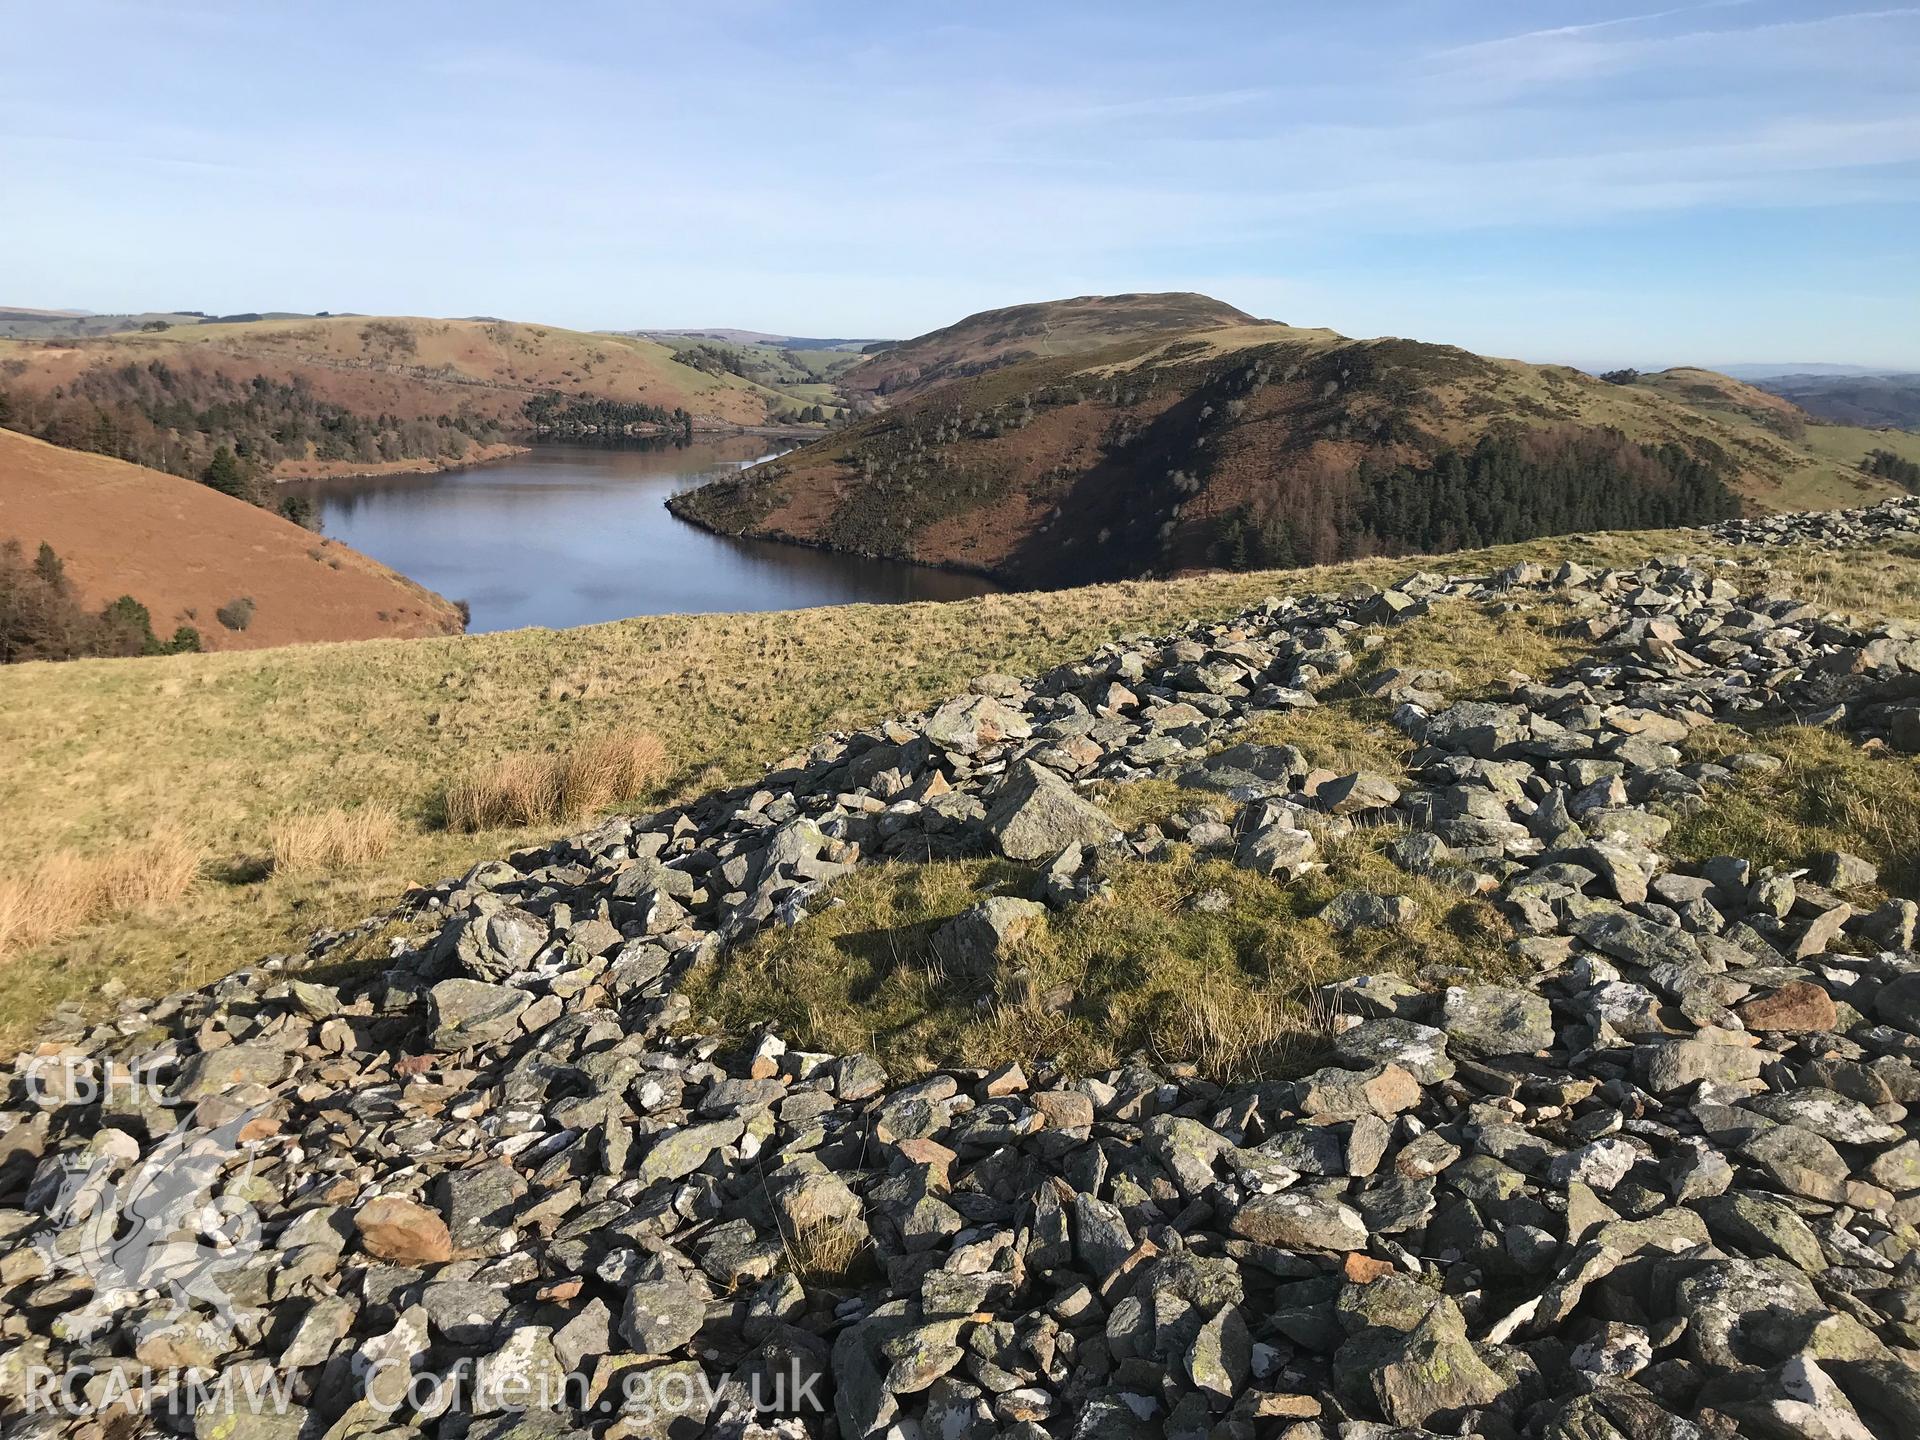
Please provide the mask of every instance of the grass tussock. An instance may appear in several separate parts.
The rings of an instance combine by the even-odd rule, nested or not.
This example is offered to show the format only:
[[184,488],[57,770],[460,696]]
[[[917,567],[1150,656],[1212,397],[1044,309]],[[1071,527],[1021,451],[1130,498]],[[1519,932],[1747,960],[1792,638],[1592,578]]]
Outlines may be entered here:
[[383,857],[393,845],[399,830],[399,819],[391,807],[368,805],[349,810],[340,808],[299,812],[275,822],[270,833],[273,872],[284,875],[310,875],[365,866]]
[[1225,1081],[1250,1080],[1281,1072],[1303,1052],[1314,1048],[1322,1031],[1316,1027],[1318,1007],[1305,1003],[1290,1003],[1275,992],[1208,980],[1194,989],[1169,998],[1152,1030],[1151,1049],[1162,1062],[1189,1063],[1203,1075]]
[[661,781],[667,764],[663,743],[650,734],[621,732],[592,738],[557,754],[513,754],[459,778],[447,787],[444,804],[446,823],[451,830],[470,832],[510,827],[521,828],[580,819],[622,801],[633,799]]
[[110,917],[148,914],[179,901],[196,879],[203,852],[177,830],[162,827],[143,840],[93,856],[65,849],[47,857],[22,876],[0,880],[0,956],[43,944]]
[[799,1280],[822,1284],[831,1284],[849,1279],[864,1268],[870,1248],[869,1238],[860,1227],[832,1219],[825,1219],[781,1234],[790,1269]]

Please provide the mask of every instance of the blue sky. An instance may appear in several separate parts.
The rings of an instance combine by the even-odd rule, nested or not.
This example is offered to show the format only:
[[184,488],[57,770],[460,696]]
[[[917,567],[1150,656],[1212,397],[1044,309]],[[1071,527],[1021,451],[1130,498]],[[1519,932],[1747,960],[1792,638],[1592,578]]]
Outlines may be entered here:
[[909,335],[984,307],[1085,292],[1200,289],[1260,314],[1360,335],[1396,333],[1578,364],[1829,360],[1920,367],[1920,6],[1748,0],[1623,4],[1425,0],[1373,2],[856,4],[806,0],[592,3],[62,0],[8,7],[0,63],[0,303],[93,308],[317,309],[538,319],[587,328],[704,324],[830,335]]

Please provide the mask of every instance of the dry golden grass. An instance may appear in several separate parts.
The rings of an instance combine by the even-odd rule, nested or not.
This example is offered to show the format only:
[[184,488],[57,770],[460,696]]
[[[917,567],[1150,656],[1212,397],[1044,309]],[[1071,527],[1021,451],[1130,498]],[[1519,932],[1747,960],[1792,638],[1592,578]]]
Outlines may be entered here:
[[864,1266],[871,1248],[869,1239],[860,1228],[834,1220],[827,1219],[781,1234],[790,1269],[797,1278],[817,1283],[830,1284],[848,1279]]
[[1209,979],[1173,998],[1152,1036],[1152,1049],[1161,1060],[1190,1062],[1204,1077],[1225,1083],[1254,1081],[1278,1074],[1313,1032],[1306,1007],[1289,1004],[1271,990],[1248,990]]
[[666,748],[656,736],[644,733],[606,735],[586,741],[565,754],[556,768],[557,818],[574,819],[641,794],[664,776],[667,759]]
[[270,833],[273,870],[276,874],[299,875],[364,866],[382,857],[392,846],[399,831],[399,818],[390,807],[370,804],[350,810],[339,808],[298,812],[274,823]]
[[48,942],[109,916],[143,916],[179,901],[194,884],[202,852],[174,828],[161,827],[142,840],[94,856],[64,849],[46,857],[22,877],[0,880],[0,956]]
[[532,755],[511,755],[457,778],[448,785],[443,803],[447,828],[466,833],[512,825],[525,826],[537,823],[557,809],[557,787],[553,784],[554,767],[550,758]]
[[666,749],[655,736],[645,733],[617,733],[595,737],[557,754],[514,754],[458,778],[448,785],[444,799],[445,822],[450,829],[466,832],[576,820],[640,795],[659,782],[666,770]]

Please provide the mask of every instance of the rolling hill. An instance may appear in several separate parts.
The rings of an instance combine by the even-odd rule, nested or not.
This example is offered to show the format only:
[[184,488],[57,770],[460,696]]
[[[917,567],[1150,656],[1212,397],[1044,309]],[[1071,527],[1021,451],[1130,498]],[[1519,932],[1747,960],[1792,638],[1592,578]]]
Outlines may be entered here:
[[182,310],[105,313],[75,310],[55,310],[0,306],[0,338],[25,339],[67,339],[104,336],[124,332],[159,332],[178,327],[194,327],[205,324],[300,320],[330,317],[326,313],[312,315],[302,312],[279,311],[215,316],[203,312]]
[[1839,375],[1816,373],[1798,373],[1772,376],[1758,382],[1761,387],[1788,400],[1814,416],[1836,424],[1920,431],[1920,374]]
[[[781,459],[675,499],[676,514],[716,530],[978,570],[1017,584],[1053,586],[1222,566],[1322,563],[1375,552],[1434,551],[1577,529],[1686,523],[1717,518],[1735,508],[1800,509],[1859,503],[1889,489],[1857,470],[1872,434],[1815,426],[1791,403],[1710,371],[1678,370],[1613,385],[1567,367],[1537,366],[1404,339],[1359,340],[1263,322],[1153,334],[1064,355],[998,363],[972,348],[982,372],[926,391],[901,391],[894,406]],[[1077,314],[1101,314],[1099,304],[1072,301]],[[919,340],[901,348],[930,357],[936,350]]]
[[[0,429],[0,542],[16,539],[29,557],[45,542],[58,554],[82,602],[93,611],[126,593],[148,608],[155,631],[166,636],[180,626],[193,626],[207,650],[244,650],[306,642],[460,634],[464,623],[455,605],[358,552],[199,483],[100,456],[68,450]],[[252,602],[242,629],[220,621],[216,612],[242,598]]]
[[1231,306],[1203,295],[1186,292],[1092,296],[1019,305],[975,313],[950,326],[905,341],[872,347],[872,357],[842,377],[842,384],[858,393],[899,399],[919,394],[951,380],[971,377],[1031,360],[1084,354],[1122,342],[1165,333],[1263,323]]
[[165,326],[198,324],[202,317],[179,311],[154,311],[135,313],[99,314],[83,311],[38,309],[26,307],[0,306],[0,339],[67,339],[139,330],[144,325]]
[[360,472],[411,459],[460,464],[474,448],[542,422],[577,428],[637,425],[701,430],[749,427],[787,418],[809,401],[727,370],[681,363],[672,347],[645,340],[505,321],[371,316],[194,324],[90,338],[0,342],[0,422],[75,448],[91,449],[183,474],[198,474],[217,444],[228,443],[235,419],[258,421],[239,433],[252,457],[279,476]]
[[883,346],[892,342],[874,339],[796,336],[771,332],[725,327],[705,328],[649,329],[610,332],[664,340],[710,340],[745,346],[755,346],[790,350],[845,351],[858,352],[871,347]]
[[707,375],[675,363],[671,349],[648,341],[506,321],[428,319],[413,317],[332,317],[323,319],[192,325],[155,333],[124,333],[62,345],[0,344],[0,370],[9,388],[32,391],[64,383],[88,369],[160,359],[166,363],[221,366],[282,378],[302,377],[319,393],[361,411],[376,410],[411,418],[464,410],[501,423],[519,423],[526,398],[552,391],[688,411],[697,427],[761,423],[769,394],[736,377]]
[[852,398],[838,382],[846,372],[862,363],[861,342],[818,341],[776,336],[754,338],[756,332],[729,331],[631,332],[636,336],[667,347],[679,365],[713,375],[731,375],[785,397],[791,407],[769,406],[769,419],[789,424],[840,419]]

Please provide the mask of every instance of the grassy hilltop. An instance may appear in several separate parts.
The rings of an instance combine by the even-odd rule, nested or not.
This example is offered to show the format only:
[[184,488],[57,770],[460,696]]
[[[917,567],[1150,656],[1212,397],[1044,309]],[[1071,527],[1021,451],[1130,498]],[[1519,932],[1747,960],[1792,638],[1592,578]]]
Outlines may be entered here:
[[1028,362],[1090,353],[1132,340],[1169,334],[1264,323],[1226,303],[1192,292],[1080,296],[1064,300],[1023,304],[978,312],[951,325],[902,342],[869,347],[870,357],[843,377],[848,388],[861,393],[899,399],[921,394],[949,381],[973,377]]

